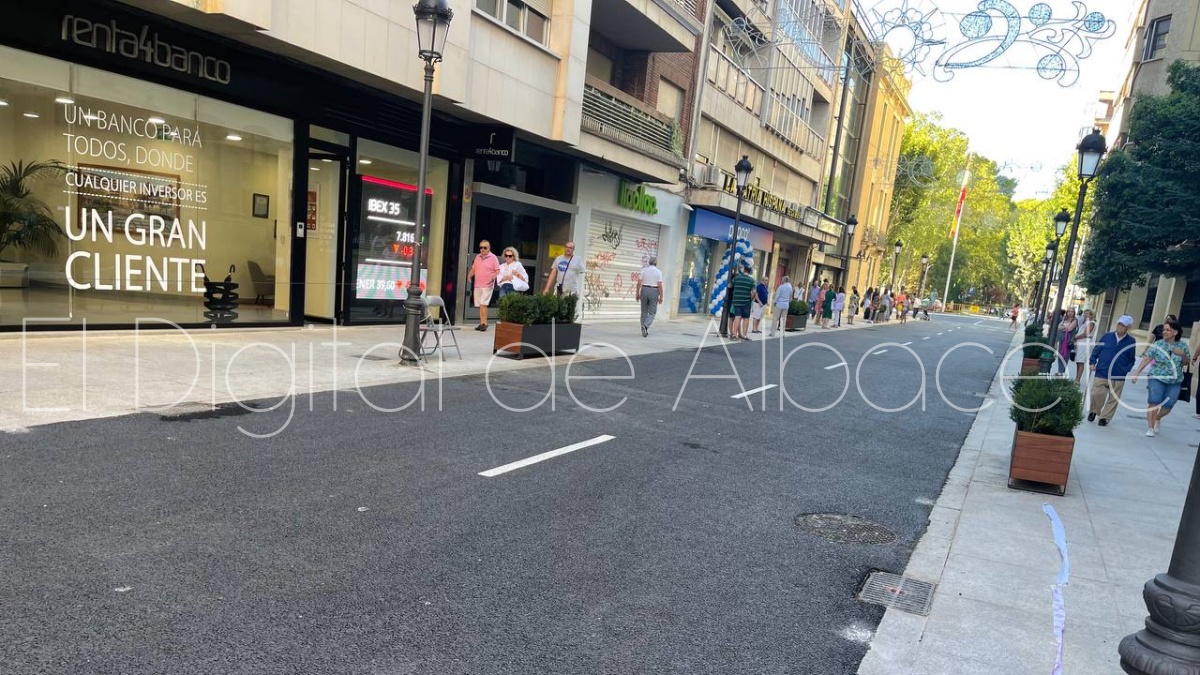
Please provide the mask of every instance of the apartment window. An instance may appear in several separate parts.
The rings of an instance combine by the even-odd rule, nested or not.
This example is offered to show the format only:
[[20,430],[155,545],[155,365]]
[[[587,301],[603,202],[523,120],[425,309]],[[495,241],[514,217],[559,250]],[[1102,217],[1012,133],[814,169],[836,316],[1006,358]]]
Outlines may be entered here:
[[591,77],[595,78],[608,84],[613,84],[614,65],[612,59],[589,46],[586,64],[586,74]]
[[1171,20],[1171,15],[1154,19],[1147,30],[1147,38],[1143,56],[1143,60],[1147,60],[1158,58],[1166,46],[1167,40],[1167,36],[1170,30]]
[[496,18],[515,31],[523,34],[538,43],[545,44],[550,6],[550,0],[532,0],[525,2],[518,0],[476,0],[476,8]]
[[657,111],[677,121],[682,118],[683,102],[684,101],[683,90],[665,79],[660,78],[657,103]]

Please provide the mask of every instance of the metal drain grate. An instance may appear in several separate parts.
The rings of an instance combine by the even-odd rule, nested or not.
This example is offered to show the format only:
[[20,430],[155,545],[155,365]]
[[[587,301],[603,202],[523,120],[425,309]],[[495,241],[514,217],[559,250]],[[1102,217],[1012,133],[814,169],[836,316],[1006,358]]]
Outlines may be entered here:
[[829,540],[840,543],[873,544],[881,544],[893,541],[896,537],[895,533],[883,526],[853,515],[824,513],[813,513],[796,516],[795,522],[798,527]]
[[886,572],[872,572],[857,597],[861,601],[896,609],[926,617],[930,611],[936,584],[917,580]]

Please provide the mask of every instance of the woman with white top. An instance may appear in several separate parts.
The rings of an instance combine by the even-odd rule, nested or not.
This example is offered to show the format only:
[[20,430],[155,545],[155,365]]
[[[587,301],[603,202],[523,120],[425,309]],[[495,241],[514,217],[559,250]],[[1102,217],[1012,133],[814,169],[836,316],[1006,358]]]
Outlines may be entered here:
[[527,291],[530,286],[527,272],[518,259],[516,249],[510,246],[503,250],[503,261],[500,265],[497,281],[501,298],[510,293]]
[[1089,359],[1096,328],[1093,311],[1086,308],[1083,312],[1083,319],[1078,330],[1073,339],[1074,343],[1076,369],[1075,382],[1079,387],[1083,375],[1088,368]]

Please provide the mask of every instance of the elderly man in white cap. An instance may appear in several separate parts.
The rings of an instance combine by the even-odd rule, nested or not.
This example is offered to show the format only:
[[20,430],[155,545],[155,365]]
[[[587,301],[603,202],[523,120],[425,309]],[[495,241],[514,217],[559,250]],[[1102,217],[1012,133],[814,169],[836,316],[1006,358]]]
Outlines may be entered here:
[[1118,318],[1114,331],[1108,332],[1093,345],[1089,361],[1093,375],[1090,410],[1087,418],[1090,423],[1100,417],[1099,426],[1107,426],[1112,420],[1116,411],[1126,377],[1135,364],[1136,341],[1127,331],[1134,321],[1130,315],[1123,315]]

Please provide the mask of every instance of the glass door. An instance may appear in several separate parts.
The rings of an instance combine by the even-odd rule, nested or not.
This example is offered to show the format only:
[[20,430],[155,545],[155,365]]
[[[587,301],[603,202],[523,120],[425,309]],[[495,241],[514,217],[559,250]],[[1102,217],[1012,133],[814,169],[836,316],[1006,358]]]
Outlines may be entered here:
[[345,172],[348,158],[332,151],[312,149],[309,155],[309,169],[306,220],[305,317],[332,322],[338,321],[341,315],[338,290],[342,272],[341,244],[345,220]]
[[[530,293],[540,292],[541,277],[538,264],[539,241],[541,232],[541,219],[536,216],[516,213],[500,208],[485,206],[476,206],[474,210],[469,250],[471,253],[463,270],[463,283],[478,252],[479,241],[485,239],[491,243],[491,252],[503,261],[503,250],[510,246],[516,249],[519,260],[527,272],[531,287]],[[465,290],[465,305],[464,318],[471,321],[479,321],[479,309],[474,302],[473,288],[467,286]],[[489,318],[493,320],[499,315],[495,309],[499,303],[499,291],[492,293]]]

